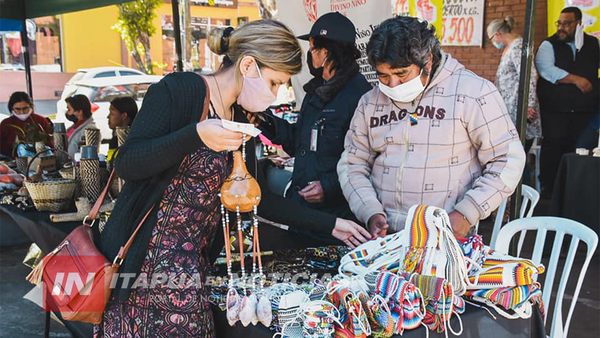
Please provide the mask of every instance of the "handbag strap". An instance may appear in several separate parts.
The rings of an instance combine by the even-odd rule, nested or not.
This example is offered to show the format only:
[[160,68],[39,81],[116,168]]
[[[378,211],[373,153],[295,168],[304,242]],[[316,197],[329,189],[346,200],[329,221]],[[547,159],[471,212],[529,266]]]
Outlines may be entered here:
[[200,123],[208,118],[208,112],[210,104],[210,92],[208,84],[206,80],[203,76],[200,76],[202,79],[205,85],[206,90],[204,91],[206,92],[205,97],[203,109],[203,112],[201,116]]
[[[88,225],[90,227],[92,226],[106,197],[111,186],[113,182],[116,177],[116,173],[114,169],[113,169],[109,177],[108,182],[104,188],[102,192],[96,201],[87,217],[86,216],[86,220],[92,220],[92,224]],[[84,219],[84,224],[86,224]]]
[[147,212],[140,222],[139,222],[134,231],[124,246],[121,246],[117,255],[113,261],[113,266],[120,266],[123,262],[126,256],[129,249],[142,226],[156,205],[155,203]]
[[[113,266],[120,266],[123,262],[126,256],[129,249],[133,243],[143,224],[147,219],[156,205],[155,203],[147,212],[142,219],[138,224],[128,240],[124,246],[121,246],[117,255],[113,261]],[[205,84],[206,90],[206,96],[204,102],[203,112],[202,113],[200,122],[205,120],[208,115],[208,111],[210,100],[210,96],[208,84],[205,79],[201,76]],[[114,169],[109,179],[109,183],[98,200],[94,206],[90,215],[91,216],[93,211],[98,211],[102,202],[115,175]],[[96,205],[98,208],[96,210]]]

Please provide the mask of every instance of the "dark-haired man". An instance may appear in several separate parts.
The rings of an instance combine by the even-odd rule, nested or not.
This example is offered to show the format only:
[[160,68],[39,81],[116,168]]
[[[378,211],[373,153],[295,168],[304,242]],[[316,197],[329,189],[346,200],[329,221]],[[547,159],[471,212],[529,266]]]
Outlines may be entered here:
[[381,84],[363,96],[355,113],[346,137],[345,150],[338,165],[338,172],[343,190],[352,210],[360,220],[368,224],[371,235],[378,236],[403,229],[409,208],[417,204],[433,205],[447,210],[456,237],[465,237],[479,220],[486,217],[513,193],[519,181],[525,162],[525,154],[517,133],[497,88],[490,82],[469,71],[449,54],[442,52],[433,27],[415,18],[396,17],[385,21],[373,32],[367,47],[369,61],[376,69]]
[[112,161],[115,157],[115,152],[118,147],[118,139],[115,130],[119,127],[130,127],[133,121],[138,112],[138,107],[136,102],[132,97],[126,96],[124,97],[118,97],[112,100],[109,109],[108,121],[109,127],[113,132],[113,136],[109,143],[109,150],[107,156],[108,161]]
[[536,66],[540,75],[537,88],[541,114],[542,128],[542,141],[540,161],[540,182],[542,186],[542,195],[549,196],[553,187],[560,160],[563,154],[574,151],[576,142],[594,115],[599,113],[600,87],[599,88],[598,69],[600,65],[600,45],[598,39],[584,33],[582,23],[582,11],[576,7],[567,7],[561,11],[559,18],[556,22],[557,32],[542,42],[535,59]]

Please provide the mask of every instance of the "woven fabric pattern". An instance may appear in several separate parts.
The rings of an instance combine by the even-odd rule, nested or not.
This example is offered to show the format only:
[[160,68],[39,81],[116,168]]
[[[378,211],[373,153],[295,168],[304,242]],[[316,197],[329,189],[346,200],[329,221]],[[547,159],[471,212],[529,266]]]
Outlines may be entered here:
[[96,201],[102,192],[102,188],[100,180],[100,175],[99,160],[83,160],[83,158],[80,162],[80,169],[82,186],[83,194],[92,204]]

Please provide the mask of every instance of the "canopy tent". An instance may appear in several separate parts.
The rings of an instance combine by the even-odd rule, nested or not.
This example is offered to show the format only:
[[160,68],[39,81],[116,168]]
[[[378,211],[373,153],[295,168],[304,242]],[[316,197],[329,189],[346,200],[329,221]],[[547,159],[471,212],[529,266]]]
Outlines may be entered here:
[[15,19],[22,20],[24,15],[25,19],[66,13],[100,7],[128,2],[127,0],[0,0],[0,18]]
[[[106,6],[119,4],[132,1],[124,0],[0,0],[0,31],[19,30],[21,33],[24,56],[26,79],[29,95],[33,98],[32,84],[31,79],[31,67],[29,58],[28,43],[25,30],[25,19],[54,15]],[[178,1],[171,1],[173,10],[176,50],[178,58],[177,67],[178,71],[182,71],[181,46],[181,36],[179,22],[179,14]]]

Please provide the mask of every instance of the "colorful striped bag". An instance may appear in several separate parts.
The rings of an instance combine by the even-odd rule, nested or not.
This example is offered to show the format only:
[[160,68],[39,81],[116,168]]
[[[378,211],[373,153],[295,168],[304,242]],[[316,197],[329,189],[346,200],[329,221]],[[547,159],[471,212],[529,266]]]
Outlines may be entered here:
[[[402,278],[408,280],[418,288],[422,295],[425,306],[425,314],[422,321],[431,331],[444,332],[447,327],[455,335],[459,335],[462,331],[462,323],[458,315],[463,313],[465,308],[465,304],[463,299],[455,294],[451,286],[446,279],[433,276],[421,275],[417,274],[401,273]],[[456,314],[460,324],[460,328],[457,333],[448,325],[453,314]]]
[[462,248],[454,237],[447,212],[437,207],[422,205],[417,205],[410,208],[406,222],[406,229],[409,229],[409,246],[399,271],[423,275],[434,276],[447,280],[453,287],[453,292],[459,296],[466,292],[468,281],[468,271]]

